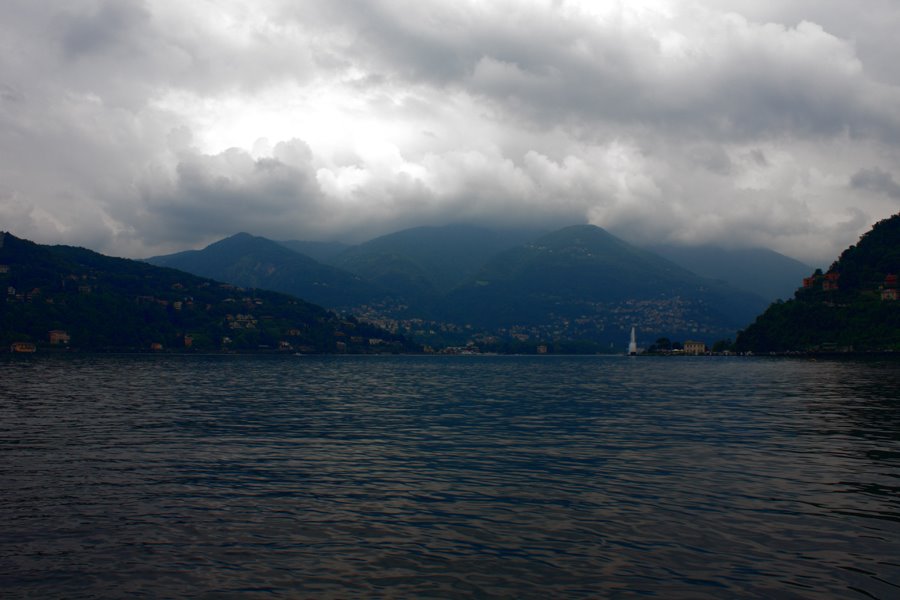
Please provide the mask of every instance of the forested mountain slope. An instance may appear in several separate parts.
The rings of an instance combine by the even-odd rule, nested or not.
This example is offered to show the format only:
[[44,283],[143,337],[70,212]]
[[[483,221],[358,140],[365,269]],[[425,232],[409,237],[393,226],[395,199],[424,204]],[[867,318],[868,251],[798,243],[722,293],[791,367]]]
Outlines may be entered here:
[[818,271],[805,279],[803,287],[797,290],[794,299],[773,304],[737,337],[738,350],[758,352],[851,351],[900,351],[900,303],[897,299],[897,277],[900,273],[900,214],[876,223],[855,245],[848,247],[825,273]]

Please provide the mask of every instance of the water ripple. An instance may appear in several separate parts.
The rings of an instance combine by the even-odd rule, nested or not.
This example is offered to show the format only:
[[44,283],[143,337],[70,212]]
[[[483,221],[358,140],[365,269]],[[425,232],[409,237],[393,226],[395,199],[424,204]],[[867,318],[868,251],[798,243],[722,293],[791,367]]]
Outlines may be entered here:
[[0,581],[5,597],[473,597],[893,598],[900,594],[900,401],[900,366],[895,362],[581,357],[286,357],[79,356],[6,358],[0,383]]

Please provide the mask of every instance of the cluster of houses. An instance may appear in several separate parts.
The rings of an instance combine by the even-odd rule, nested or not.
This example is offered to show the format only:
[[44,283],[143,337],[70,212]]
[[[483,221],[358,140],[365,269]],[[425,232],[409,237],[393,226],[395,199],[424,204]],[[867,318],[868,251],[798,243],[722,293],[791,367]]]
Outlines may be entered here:
[[[819,288],[826,292],[839,290],[840,273],[832,272],[823,274],[817,273],[809,277],[803,278],[803,289],[810,290]],[[894,274],[888,274],[883,281],[878,286],[877,290],[882,301],[894,301],[898,300],[898,275]]]
[[[70,336],[65,330],[52,330],[48,332],[48,340],[51,346],[68,346],[71,340]],[[17,341],[10,344],[10,351],[16,353],[34,353],[37,349],[35,344],[30,342]]]
[[895,274],[888,274],[886,277],[881,289],[881,299],[884,301],[894,301],[898,300],[898,276]]
[[229,314],[225,317],[230,329],[254,329],[257,327],[258,321],[252,314],[237,314],[235,315]]

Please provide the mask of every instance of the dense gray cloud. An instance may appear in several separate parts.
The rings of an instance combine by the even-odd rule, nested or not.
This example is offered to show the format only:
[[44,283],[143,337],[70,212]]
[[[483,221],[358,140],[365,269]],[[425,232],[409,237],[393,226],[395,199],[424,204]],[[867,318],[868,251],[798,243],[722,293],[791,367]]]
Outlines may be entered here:
[[447,3],[397,0],[310,2],[280,0],[205,2],[83,0],[9,1],[0,31],[0,228],[44,242],[76,243],[114,254],[138,256],[198,246],[240,230],[273,237],[355,240],[413,225],[458,222],[552,226],[589,220],[631,240],[766,246],[822,265],[873,223],[899,210],[900,75],[895,67],[900,10],[889,0],[867,2],[866,10],[839,0],[783,2],[636,0],[632,2],[512,1]]
[[868,190],[884,194],[892,198],[900,200],[900,185],[896,182],[891,174],[876,168],[874,169],[864,169],[854,174],[851,180],[851,186],[856,189]]

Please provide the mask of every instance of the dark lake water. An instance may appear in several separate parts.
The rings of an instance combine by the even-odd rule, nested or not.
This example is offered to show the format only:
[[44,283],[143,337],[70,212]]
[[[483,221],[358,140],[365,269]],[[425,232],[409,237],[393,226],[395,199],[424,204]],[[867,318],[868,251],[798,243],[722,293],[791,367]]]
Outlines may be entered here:
[[822,361],[721,358],[527,357],[325,357],[39,356],[0,359],[0,594],[5,598],[241,597],[374,598],[520,597],[525,598],[900,598],[900,361]]

